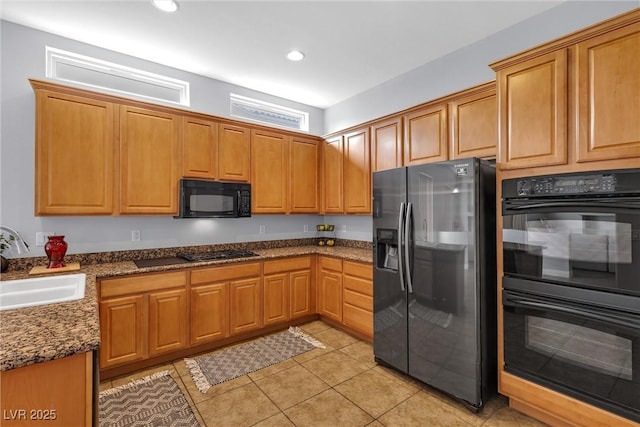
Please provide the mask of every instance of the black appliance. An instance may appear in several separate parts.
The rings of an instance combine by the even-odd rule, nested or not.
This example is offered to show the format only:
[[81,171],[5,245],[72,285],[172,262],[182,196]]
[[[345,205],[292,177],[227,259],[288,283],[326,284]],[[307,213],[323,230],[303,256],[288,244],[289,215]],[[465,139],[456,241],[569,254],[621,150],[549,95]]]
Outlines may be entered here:
[[373,174],[374,302],[374,353],[376,360],[408,374],[463,401],[473,409],[479,409],[496,393],[497,371],[495,233],[495,168],[487,161],[471,158],[376,172]]
[[504,328],[504,369],[508,372],[640,423],[640,169],[622,170],[574,173],[504,180],[502,188],[503,242],[503,270],[502,293]]
[[229,182],[189,179],[181,179],[179,186],[180,204],[179,215],[175,218],[238,218],[251,216],[251,186],[247,183]]
[[227,250],[222,250],[207,252],[179,253],[178,252],[177,257],[193,262],[203,261],[218,260],[233,259],[258,256],[258,254],[247,250],[242,250],[231,249]]

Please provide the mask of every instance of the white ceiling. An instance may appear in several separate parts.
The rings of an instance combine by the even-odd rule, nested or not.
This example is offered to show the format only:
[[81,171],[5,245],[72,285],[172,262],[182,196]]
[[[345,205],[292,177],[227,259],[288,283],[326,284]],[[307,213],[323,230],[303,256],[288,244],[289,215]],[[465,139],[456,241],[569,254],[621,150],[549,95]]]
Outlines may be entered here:
[[[328,107],[451,52],[558,5],[561,1],[306,1],[226,1],[178,0],[179,10],[172,14],[160,12],[151,5],[150,0],[106,1],[52,0],[48,1],[0,0],[0,15],[2,19],[180,69],[321,108]],[[286,52],[295,48],[307,54],[303,61],[295,63],[285,59]]]

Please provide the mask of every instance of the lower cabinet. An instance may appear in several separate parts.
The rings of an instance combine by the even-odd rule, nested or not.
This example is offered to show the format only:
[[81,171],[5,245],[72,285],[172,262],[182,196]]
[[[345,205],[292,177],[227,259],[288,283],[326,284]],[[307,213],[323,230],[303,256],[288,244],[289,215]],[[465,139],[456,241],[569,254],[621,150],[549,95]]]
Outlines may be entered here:
[[93,351],[26,366],[0,373],[0,411],[2,415],[2,426],[9,427],[41,426],[56,427],[97,425],[92,423],[93,413]]
[[229,310],[228,283],[224,282],[215,282],[200,284],[194,284],[192,281],[190,293],[191,312],[190,321],[190,342],[193,346],[226,338],[229,334]]
[[373,272],[371,264],[342,260],[324,256],[320,256],[318,261],[319,265],[318,280],[318,312],[325,318],[336,321],[345,327],[361,336],[369,339],[373,339]]
[[99,285],[101,338],[100,365],[102,369],[117,365],[140,360],[163,353],[187,347],[187,303],[186,299],[187,271],[174,272],[151,274],[102,280]]
[[321,315],[336,321],[342,322],[342,260],[323,256],[320,256],[318,261],[319,265],[318,284],[318,299],[319,303],[318,310]]
[[263,269],[264,275],[263,320],[265,326],[282,322],[310,315],[315,313],[311,279],[311,256],[301,256],[270,261],[265,261]]
[[234,334],[250,331],[262,327],[261,307],[262,287],[261,262],[251,262],[223,266],[199,268],[191,271],[190,281],[191,291],[191,344],[195,345],[218,340]]
[[373,337],[373,273],[372,266],[370,265],[348,261],[343,261],[343,322],[345,326],[352,328],[363,333],[368,336]]

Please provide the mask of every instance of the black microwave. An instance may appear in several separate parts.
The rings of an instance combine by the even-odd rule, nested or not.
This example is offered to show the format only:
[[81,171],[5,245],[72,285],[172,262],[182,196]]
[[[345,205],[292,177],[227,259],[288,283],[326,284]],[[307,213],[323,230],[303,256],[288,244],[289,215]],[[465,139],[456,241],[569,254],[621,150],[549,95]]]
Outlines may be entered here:
[[251,217],[251,187],[249,183],[227,182],[193,179],[180,179],[180,206],[179,215],[175,218],[228,218]]

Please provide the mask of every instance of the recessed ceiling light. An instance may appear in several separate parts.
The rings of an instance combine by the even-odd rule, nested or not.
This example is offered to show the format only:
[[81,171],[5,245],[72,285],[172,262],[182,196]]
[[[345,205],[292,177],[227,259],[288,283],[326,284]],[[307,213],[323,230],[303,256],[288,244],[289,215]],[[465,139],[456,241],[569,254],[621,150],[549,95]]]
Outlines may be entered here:
[[152,0],[152,4],[158,9],[165,12],[175,12],[178,8],[178,7],[177,3],[173,0]]
[[305,55],[301,52],[296,50],[293,50],[287,54],[287,58],[292,61],[299,61],[303,59]]

